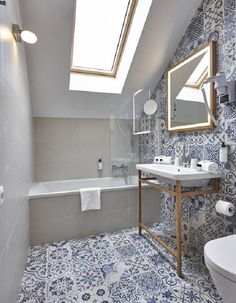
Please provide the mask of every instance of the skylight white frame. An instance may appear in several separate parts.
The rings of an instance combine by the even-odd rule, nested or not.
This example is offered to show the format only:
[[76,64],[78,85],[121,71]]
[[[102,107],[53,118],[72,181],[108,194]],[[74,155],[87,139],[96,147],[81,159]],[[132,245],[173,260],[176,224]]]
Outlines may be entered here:
[[112,77],[100,75],[94,75],[82,73],[78,73],[70,71],[70,78],[69,89],[77,91],[86,91],[104,93],[108,93],[121,94],[123,89],[124,84],[136,50],[143,28],[153,0],[140,1],[136,0],[137,4],[136,5],[135,13],[132,19],[132,23],[129,29],[129,31],[123,51],[117,72],[115,77]]
[[203,82],[207,79],[208,75],[208,69],[206,68],[204,72],[201,75],[197,81],[197,82],[194,83],[190,82],[187,81],[185,85],[183,86],[186,87],[197,88],[199,89],[202,85]]

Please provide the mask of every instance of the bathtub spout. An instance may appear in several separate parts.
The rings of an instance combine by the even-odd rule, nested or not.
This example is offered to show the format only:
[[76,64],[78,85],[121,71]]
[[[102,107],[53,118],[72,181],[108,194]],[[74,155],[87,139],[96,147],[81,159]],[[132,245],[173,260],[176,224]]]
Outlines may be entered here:
[[125,184],[128,185],[128,165],[126,164],[117,165],[113,164],[112,167],[112,169],[113,175],[118,176],[123,176],[125,181]]

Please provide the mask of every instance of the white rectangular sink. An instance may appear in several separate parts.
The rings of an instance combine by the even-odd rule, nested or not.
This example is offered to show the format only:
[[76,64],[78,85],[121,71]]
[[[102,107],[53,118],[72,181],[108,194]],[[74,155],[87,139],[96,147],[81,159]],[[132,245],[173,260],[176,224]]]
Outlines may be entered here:
[[158,176],[172,180],[189,181],[197,181],[195,180],[203,181],[202,184],[198,182],[194,183],[195,182],[187,182],[189,186],[200,185],[205,185],[207,180],[214,178],[219,178],[222,176],[219,174],[213,174],[202,171],[193,170],[189,168],[184,168],[186,167],[172,165],[158,164],[137,164],[136,167],[137,170],[141,170],[143,172],[150,173],[154,175]]

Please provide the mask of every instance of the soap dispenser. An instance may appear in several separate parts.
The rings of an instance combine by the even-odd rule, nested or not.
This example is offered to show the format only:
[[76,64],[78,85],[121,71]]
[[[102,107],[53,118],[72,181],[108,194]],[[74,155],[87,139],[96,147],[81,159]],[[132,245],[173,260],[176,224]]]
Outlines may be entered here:
[[98,163],[98,170],[102,170],[103,169],[103,165],[102,160],[103,159],[99,158]]
[[223,142],[220,148],[219,155],[219,159],[221,163],[227,163],[228,159],[228,148],[225,144],[224,142]]

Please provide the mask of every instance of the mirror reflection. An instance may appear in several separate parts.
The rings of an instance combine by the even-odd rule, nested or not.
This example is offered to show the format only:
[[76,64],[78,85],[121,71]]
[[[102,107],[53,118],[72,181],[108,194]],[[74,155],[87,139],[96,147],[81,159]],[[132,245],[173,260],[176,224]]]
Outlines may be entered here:
[[[212,124],[208,116],[201,89],[203,82],[214,73],[214,68],[212,64],[213,60],[213,54],[212,43],[203,48],[168,72],[168,130],[186,130],[212,127]],[[209,107],[213,110],[213,89],[210,83],[204,86]]]

